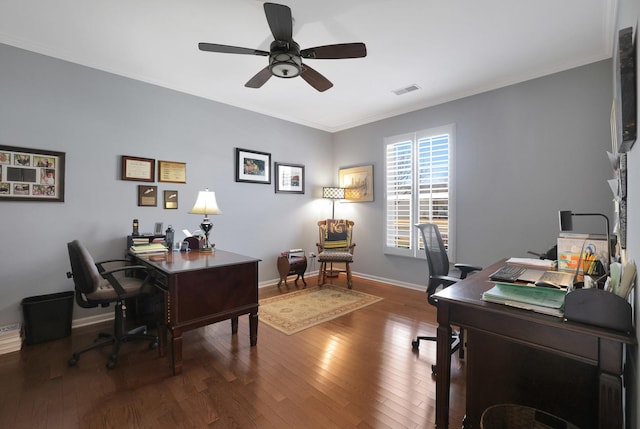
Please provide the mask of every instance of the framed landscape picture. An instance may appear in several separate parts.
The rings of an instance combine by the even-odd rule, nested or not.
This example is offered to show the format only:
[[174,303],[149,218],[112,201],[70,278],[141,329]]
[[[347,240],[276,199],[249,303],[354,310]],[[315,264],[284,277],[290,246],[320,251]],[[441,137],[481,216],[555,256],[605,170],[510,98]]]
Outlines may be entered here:
[[341,168],[339,171],[339,186],[345,189],[345,199],[349,201],[358,202],[366,202],[374,200],[373,187],[373,165],[366,165],[347,168]]
[[267,153],[236,148],[236,164],[235,169],[236,173],[235,182],[243,182],[267,184],[271,184],[271,173],[270,169],[271,159],[271,154]]

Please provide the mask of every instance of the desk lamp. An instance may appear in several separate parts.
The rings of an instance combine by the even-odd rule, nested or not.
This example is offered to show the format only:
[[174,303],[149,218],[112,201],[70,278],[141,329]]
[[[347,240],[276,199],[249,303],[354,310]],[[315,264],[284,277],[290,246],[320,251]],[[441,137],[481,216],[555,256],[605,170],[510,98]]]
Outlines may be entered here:
[[200,248],[200,251],[205,252],[210,252],[213,250],[209,242],[209,234],[213,226],[212,222],[209,220],[208,215],[217,215],[222,213],[217,204],[215,193],[208,190],[208,188],[204,191],[199,191],[199,193],[195,204],[189,212],[191,214],[200,214],[205,216],[200,226],[201,230],[205,232],[205,243],[204,247]]
[[323,187],[323,198],[332,200],[332,220],[335,215],[335,201],[339,199],[345,199],[345,188],[337,187]]
[[572,220],[572,216],[599,216],[604,218],[606,223],[607,252],[608,258],[607,264],[611,262],[611,257],[610,228],[609,220],[607,216],[603,214],[597,213],[574,213],[571,211],[559,211],[559,215],[560,231],[573,231]]

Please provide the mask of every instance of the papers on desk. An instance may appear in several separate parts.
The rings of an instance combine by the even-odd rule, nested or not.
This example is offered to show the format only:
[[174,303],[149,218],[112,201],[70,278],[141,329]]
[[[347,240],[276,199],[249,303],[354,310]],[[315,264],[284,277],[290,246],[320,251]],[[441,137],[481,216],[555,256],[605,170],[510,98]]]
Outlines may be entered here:
[[131,252],[135,254],[140,254],[161,253],[165,253],[169,250],[161,243],[151,243],[149,244],[134,245],[130,247]]
[[555,316],[562,317],[566,293],[564,290],[557,289],[497,282],[490,290],[483,293],[482,299],[486,301],[515,307]]
[[507,260],[508,263],[529,265],[546,268],[553,268],[556,264],[556,262],[552,260],[546,260],[531,258],[516,258],[512,257]]

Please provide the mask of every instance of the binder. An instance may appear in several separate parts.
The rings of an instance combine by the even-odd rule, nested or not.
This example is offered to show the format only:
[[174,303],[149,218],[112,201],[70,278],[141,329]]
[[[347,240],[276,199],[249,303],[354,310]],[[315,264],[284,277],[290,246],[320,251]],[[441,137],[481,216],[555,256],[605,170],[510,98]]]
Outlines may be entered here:
[[490,290],[486,291],[482,294],[482,299],[485,301],[502,304],[553,316],[562,317],[565,301],[566,291],[558,289],[497,282]]

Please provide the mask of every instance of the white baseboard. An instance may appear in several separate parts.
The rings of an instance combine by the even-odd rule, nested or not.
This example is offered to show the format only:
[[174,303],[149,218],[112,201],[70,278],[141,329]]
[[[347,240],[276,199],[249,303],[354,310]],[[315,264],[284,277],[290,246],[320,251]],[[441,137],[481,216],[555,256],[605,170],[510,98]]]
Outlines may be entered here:
[[[375,281],[401,287],[422,291],[426,291],[427,285],[425,284],[417,284],[402,282],[395,280],[374,276],[367,275],[355,272],[352,272],[352,276]],[[277,285],[279,278],[274,280],[270,280],[264,281],[259,283],[258,287],[261,288],[270,286]],[[305,275],[310,277],[318,275],[318,270],[310,272],[306,272]]]
[[[20,330],[20,323],[9,325],[0,328],[0,355],[20,350],[22,346],[22,338]],[[72,329],[89,326],[114,320],[114,316],[113,311],[101,314],[72,320]],[[351,274],[355,277],[372,280],[383,283],[422,291],[426,290],[426,286],[409,283],[399,282],[395,280],[374,276],[370,276],[355,272]],[[260,288],[276,285],[280,279],[261,281],[258,286]],[[306,275],[313,276],[317,276],[318,270],[306,273]]]
[[0,355],[18,351],[21,349],[22,343],[21,328],[20,323],[16,323],[6,326],[0,327]]

